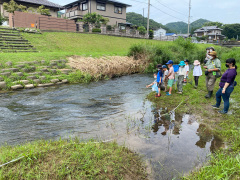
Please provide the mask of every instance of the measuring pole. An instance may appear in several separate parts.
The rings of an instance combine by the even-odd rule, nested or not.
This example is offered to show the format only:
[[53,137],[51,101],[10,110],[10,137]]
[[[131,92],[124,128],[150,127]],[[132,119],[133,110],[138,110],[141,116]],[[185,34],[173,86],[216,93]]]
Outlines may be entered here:
[[188,37],[190,34],[189,35],[190,32],[190,20],[191,6],[191,0],[189,0],[189,12],[188,25]]
[[150,9],[150,0],[148,0],[148,13],[147,26],[147,39],[149,36],[149,23]]

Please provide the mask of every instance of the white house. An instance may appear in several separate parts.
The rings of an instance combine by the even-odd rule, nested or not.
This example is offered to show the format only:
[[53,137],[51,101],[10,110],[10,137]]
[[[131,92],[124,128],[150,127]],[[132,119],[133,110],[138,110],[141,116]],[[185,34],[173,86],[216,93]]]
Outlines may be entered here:
[[166,30],[161,28],[155,31],[154,32],[154,39],[160,39],[165,36],[166,36]]

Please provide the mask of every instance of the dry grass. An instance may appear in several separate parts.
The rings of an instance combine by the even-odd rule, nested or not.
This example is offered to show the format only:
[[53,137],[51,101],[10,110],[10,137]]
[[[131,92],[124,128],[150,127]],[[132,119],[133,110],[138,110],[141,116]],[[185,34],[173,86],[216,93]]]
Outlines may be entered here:
[[138,60],[134,60],[133,57],[108,56],[103,57],[99,58],[86,57],[78,56],[73,56],[69,58],[68,57],[69,62],[68,65],[75,69],[77,69],[83,72],[88,73],[97,78],[108,77],[122,76],[123,75],[137,73],[143,72],[145,69],[149,64],[147,61],[142,59]]

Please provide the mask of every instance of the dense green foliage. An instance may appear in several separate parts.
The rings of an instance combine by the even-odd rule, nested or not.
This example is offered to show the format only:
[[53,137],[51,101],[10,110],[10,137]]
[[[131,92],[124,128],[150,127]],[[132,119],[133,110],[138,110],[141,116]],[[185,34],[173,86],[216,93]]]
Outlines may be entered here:
[[[151,61],[150,65],[146,70],[146,72],[154,72],[157,64],[165,64],[168,60],[172,60],[175,62],[173,63],[178,63],[183,60],[188,58],[191,63],[195,60],[199,60],[203,62],[205,58],[205,48],[209,46],[210,45],[198,45],[191,43],[191,39],[187,39],[179,38],[177,40],[171,43],[165,44],[154,44],[150,43],[142,44],[137,44],[133,45],[130,49],[129,55],[135,57],[136,59],[144,56],[146,59]],[[224,53],[225,57],[229,57],[228,52],[230,53],[230,49],[219,47],[215,47],[218,53],[219,59]]]
[[[141,26],[145,26],[143,27],[147,28],[147,18],[142,16],[143,15],[132,12],[128,12],[126,16],[126,21],[133,24],[134,25]],[[160,29],[158,28],[162,28],[166,30],[168,31],[166,32],[170,32],[170,30],[166,27],[160,23],[157,22],[151,19],[149,21],[149,28],[155,30]]]
[[96,25],[98,25],[102,23],[103,24],[107,24],[109,21],[109,19],[102,16],[96,13],[87,13],[89,14],[85,14],[83,17],[83,21],[84,23],[88,23],[88,24],[90,23]]
[[143,26],[139,26],[141,27],[138,27],[139,34],[143,35],[147,34],[145,33],[147,32],[145,27]]
[[[188,24],[184,22],[171,22],[173,23],[169,23],[164,26],[168,27],[171,30],[175,32],[176,33],[182,34],[186,34],[188,30]],[[197,20],[191,23],[190,26],[190,30],[194,30],[203,26],[204,22],[205,23],[210,21],[204,19],[200,19],[198,20]]]
[[223,29],[222,34],[226,36],[230,39],[233,38],[237,39],[237,36],[239,39],[240,33],[240,24],[225,24],[223,27]]
[[203,27],[206,26],[218,26],[220,29],[223,25],[223,23],[219,22],[207,22],[205,23],[204,23]]
[[94,33],[101,33],[101,29],[99,28],[93,28],[92,31]]

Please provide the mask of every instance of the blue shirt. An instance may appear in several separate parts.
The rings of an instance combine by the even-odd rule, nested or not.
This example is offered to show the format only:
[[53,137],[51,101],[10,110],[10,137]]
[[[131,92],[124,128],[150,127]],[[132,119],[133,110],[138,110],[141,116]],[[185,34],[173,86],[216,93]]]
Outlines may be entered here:
[[157,82],[158,84],[160,80],[160,76],[161,78],[162,76],[161,83],[163,78],[163,74],[162,70],[158,70],[157,78]]

